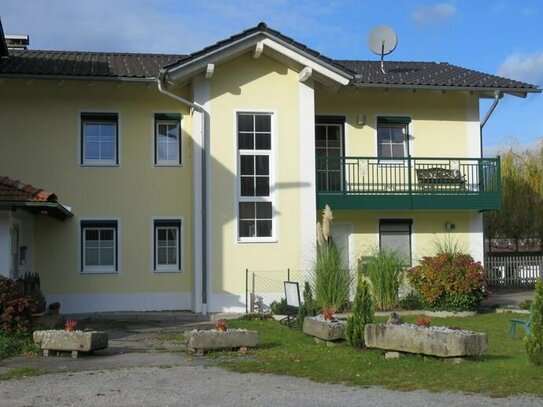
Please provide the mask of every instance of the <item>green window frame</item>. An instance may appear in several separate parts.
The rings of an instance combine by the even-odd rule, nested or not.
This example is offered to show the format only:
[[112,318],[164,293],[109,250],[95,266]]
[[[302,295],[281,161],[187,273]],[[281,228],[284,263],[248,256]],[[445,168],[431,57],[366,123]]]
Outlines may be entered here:
[[81,165],[90,166],[115,166],[119,164],[119,137],[118,114],[114,113],[98,113],[81,113],[80,119],[81,123],[81,142],[80,161]]

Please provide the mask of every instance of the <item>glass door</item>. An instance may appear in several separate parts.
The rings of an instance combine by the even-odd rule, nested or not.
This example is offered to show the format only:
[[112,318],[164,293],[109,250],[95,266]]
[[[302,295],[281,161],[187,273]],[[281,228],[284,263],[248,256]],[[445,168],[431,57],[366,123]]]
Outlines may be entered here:
[[317,162],[316,161],[317,177],[317,190],[322,192],[333,191],[341,191],[343,184],[343,123],[321,123],[317,122],[315,132],[315,143]]

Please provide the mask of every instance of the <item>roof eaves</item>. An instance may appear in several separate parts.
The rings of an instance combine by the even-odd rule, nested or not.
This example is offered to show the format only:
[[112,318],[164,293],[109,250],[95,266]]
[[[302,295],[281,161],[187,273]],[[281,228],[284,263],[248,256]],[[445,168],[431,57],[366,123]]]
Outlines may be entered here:
[[520,93],[541,93],[543,89],[536,87],[527,88],[515,87],[492,87],[470,86],[448,85],[404,84],[382,83],[355,82],[354,87],[373,88],[386,88],[409,89],[432,90],[466,91],[481,92],[488,92],[499,91],[512,94],[516,96]]
[[321,65],[325,65],[333,72],[349,80],[353,79],[355,73],[337,63],[333,60],[320,54],[320,53],[269,27],[265,23],[261,22],[257,26],[244,31],[189,55],[188,57],[171,64],[164,66],[160,71],[159,77],[163,78],[167,73],[179,70],[194,63],[226,49],[250,40],[255,37],[260,36],[264,36],[271,39],[313,61]]
[[127,82],[136,82],[145,83],[156,82],[158,76],[148,77],[141,77],[119,76],[90,76],[68,75],[59,75],[37,74],[38,73],[30,74],[14,74],[0,73],[0,78],[23,79],[39,79],[62,80],[72,80],[95,81],[112,81],[116,82],[120,81]]

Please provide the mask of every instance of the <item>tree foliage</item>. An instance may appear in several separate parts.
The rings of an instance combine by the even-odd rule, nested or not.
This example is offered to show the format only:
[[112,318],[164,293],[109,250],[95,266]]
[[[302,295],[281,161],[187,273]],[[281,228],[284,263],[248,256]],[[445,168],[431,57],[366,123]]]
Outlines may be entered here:
[[511,148],[501,156],[502,210],[485,213],[485,232],[489,238],[508,238],[519,239],[533,237],[543,238],[543,139],[537,148],[522,150],[518,148]]
[[530,315],[531,321],[530,334],[525,339],[525,346],[530,361],[534,364],[539,365],[543,365],[543,279],[539,279],[536,284],[535,296],[531,307],[531,311]]
[[359,274],[355,297],[353,303],[352,312],[347,321],[346,331],[346,337],[350,345],[356,348],[362,348],[365,346],[364,337],[364,329],[365,325],[373,322],[374,316],[374,308],[373,299],[371,291],[370,283],[367,278]]

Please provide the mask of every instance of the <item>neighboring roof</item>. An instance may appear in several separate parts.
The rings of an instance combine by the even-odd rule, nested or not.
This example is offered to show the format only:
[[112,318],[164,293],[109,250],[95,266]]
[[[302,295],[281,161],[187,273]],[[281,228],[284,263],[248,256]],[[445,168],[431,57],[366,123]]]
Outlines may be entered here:
[[534,85],[468,69],[446,63],[428,62],[400,62],[384,61],[386,74],[381,73],[380,61],[334,60],[262,23],[256,26],[189,55],[117,53],[67,51],[10,51],[10,58],[0,58],[0,76],[60,76],[105,79],[116,79],[153,80],[157,78],[161,69],[171,69],[181,64],[185,65],[249,37],[262,33],[287,46],[349,77],[356,86],[379,87],[451,88],[489,91],[498,90],[523,93],[530,92],[541,92],[540,88]]
[[0,207],[20,207],[33,213],[43,213],[59,219],[64,219],[72,214],[69,208],[59,203],[55,193],[36,188],[29,184],[24,184],[16,180],[13,180],[7,177],[0,177]]
[[13,180],[7,177],[0,177],[0,201],[8,201],[12,202],[15,201],[38,202],[57,202],[57,197],[54,193],[45,191],[41,189],[36,188],[29,184],[23,184],[17,180]]
[[110,78],[155,79],[161,67],[181,59],[184,55],[152,54],[124,53],[90,52],[70,51],[17,50],[16,50],[11,50],[9,58],[0,59],[0,75],[23,75]]

